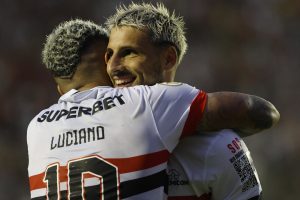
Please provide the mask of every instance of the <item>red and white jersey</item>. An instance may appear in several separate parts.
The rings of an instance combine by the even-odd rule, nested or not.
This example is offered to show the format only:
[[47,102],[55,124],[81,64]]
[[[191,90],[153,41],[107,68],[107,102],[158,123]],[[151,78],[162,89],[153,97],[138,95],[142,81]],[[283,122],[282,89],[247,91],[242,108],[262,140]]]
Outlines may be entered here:
[[169,200],[252,200],[259,199],[262,190],[260,182],[249,151],[244,142],[236,133],[231,130],[223,130],[215,133],[199,134],[183,139],[175,149],[168,163],[169,185]]
[[177,144],[180,138],[193,132],[196,124],[195,118],[201,118],[206,101],[206,94],[193,87],[183,84],[159,84],[152,86],[139,86],[128,88],[97,87],[86,91],[80,92],[73,90],[62,96],[57,103],[42,111],[30,122],[27,132],[27,138],[29,158],[29,164],[28,168],[30,183],[31,199],[94,199],[109,200],[118,199],[148,199],[155,200],[167,198],[163,188],[167,183],[166,168],[170,154]]

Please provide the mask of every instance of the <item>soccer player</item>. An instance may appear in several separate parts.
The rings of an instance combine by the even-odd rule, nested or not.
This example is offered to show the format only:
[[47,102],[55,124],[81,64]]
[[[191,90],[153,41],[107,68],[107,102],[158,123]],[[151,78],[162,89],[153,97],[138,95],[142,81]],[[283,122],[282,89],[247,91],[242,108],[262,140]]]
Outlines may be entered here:
[[[123,199],[165,199],[164,186],[166,179],[167,161],[171,152],[177,144],[179,139],[192,132],[188,130],[184,131],[184,127],[189,125],[193,126],[200,121],[206,103],[206,93],[195,88],[184,84],[173,86],[165,84],[156,85],[151,87],[141,86],[132,88],[116,89],[110,87],[111,83],[107,74],[104,56],[108,41],[108,37],[104,29],[90,22],[76,20],[60,24],[48,37],[43,52],[43,62],[51,72],[62,96],[57,103],[41,111],[30,123],[28,127],[27,138],[29,158],[29,169],[31,199],[100,199],[104,200]],[[199,121],[194,121],[189,117],[190,113],[196,115]]]
[[[239,135],[245,136],[270,127],[278,121],[280,115],[269,102],[264,108],[255,99],[251,104],[253,113],[249,112],[249,117],[254,121],[245,129],[236,129],[229,125],[233,130],[224,130],[210,134],[199,134],[183,140],[172,154],[169,164],[169,199],[214,199],[218,200],[259,199],[262,189],[248,149]],[[111,79],[115,87],[133,86],[143,84],[152,85],[159,82],[167,82],[174,81],[176,70],[184,55],[187,47],[182,18],[170,13],[162,4],[153,5],[144,3],[140,4],[131,3],[128,7],[120,6],[114,15],[110,17],[106,23],[110,34],[110,38],[106,55],[107,69]],[[224,113],[230,110],[223,110],[219,113],[220,121],[211,130],[217,130],[222,123],[228,123],[227,117]],[[244,127],[245,119],[238,118],[234,121]],[[231,111],[238,115],[242,110],[232,107]],[[258,116],[267,113],[269,117]],[[212,96],[217,94],[208,94],[208,98]],[[228,102],[225,95],[223,101]],[[232,92],[229,96],[237,95]],[[254,117],[254,113],[259,114]]]
[[[109,87],[111,83],[106,73],[106,67],[103,59],[108,40],[108,36],[104,30],[92,23],[76,20],[60,24],[48,37],[43,52],[43,61],[52,74],[62,96],[57,103],[42,111],[31,121],[28,127],[27,136],[29,163],[28,169],[30,181],[31,199],[152,199],[161,199],[165,198],[164,189],[165,170],[170,153],[178,143],[178,139],[197,131],[197,126],[212,120],[218,121],[214,109],[220,109],[210,105],[221,105],[215,102],[220,102],[225,110],[227,105],[223,105],[220,96],[208,97],[205,92],[184,84],[158,84],[150,87],[146,86],[139,86],[131,88],[116,89]],[[240,99],[245,104],[239,104],[240,108],[248,108],[247,104],[253,100],[252,96],[241,95]],[[201,120],[207,119],[206,115],[210,116],[209,120]],[[260,99],[262,104],[267,103]],[[236,117],[234,111],[231,115]]]

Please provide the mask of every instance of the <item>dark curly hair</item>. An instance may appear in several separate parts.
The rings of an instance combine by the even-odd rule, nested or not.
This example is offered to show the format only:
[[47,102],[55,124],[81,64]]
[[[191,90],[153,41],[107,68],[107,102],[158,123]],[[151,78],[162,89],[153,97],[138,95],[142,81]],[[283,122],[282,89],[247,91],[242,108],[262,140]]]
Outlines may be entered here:
[[80,55],[81,51],[89,41],[98,38],[103,38],[108,40],[108,34],[105,28],[90,21],[86,21],[79,19],[74,20],[67,21],[58,25],[50,35],[48,36],[42,52],[42,60],[48,70],[50,70],[55,77],[67,78],[71,78],[76,70],[76,66],[80,63]]

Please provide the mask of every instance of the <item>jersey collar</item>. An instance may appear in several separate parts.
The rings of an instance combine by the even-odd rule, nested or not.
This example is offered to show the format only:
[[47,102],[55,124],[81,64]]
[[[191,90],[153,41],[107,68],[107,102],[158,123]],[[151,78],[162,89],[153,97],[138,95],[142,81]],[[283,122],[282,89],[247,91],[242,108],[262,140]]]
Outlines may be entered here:
[[110,90],[113,88],[109,86],[97,86],[97,87],[87,90],[83,91],[79,91],[75,89],[72,89],[63,95],[59,98],[58,103],[67,102],[79,103],[80,102],[83,100],[85,100],[91,98],[95,98],[99,95],[99,91],[103,91]]

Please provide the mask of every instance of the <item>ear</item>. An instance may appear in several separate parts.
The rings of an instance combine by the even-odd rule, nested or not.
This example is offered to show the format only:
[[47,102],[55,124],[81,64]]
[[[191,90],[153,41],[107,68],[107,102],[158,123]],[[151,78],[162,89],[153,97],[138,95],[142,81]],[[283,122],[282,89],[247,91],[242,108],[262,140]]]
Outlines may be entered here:
[[178,58],[176,49],[175,47],[170,45],[170,46],[165,47],[162,54],[162,61],[163,67],[165,70],[169,70],[176,66],[177,62],[177,58]]
[[58,84],[57,86],[57,90],[61,96],[64,94],[64,93]]

